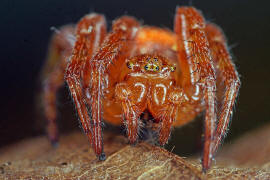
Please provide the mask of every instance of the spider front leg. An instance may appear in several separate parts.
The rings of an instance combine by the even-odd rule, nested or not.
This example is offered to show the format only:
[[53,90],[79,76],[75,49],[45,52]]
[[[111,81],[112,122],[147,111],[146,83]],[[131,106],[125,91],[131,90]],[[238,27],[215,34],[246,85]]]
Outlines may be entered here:
[[[77,37],[74,49],[73,50],[73,54],[71,58],[70,62],[66,70],[65,79],[68,85],[80,119],[83,129],[85,133],[88,137],[90,143],[93,143],[93,135],[94,133],[91,125],[91,121],[87,107],[87,103],[86,102],[89,97],[85,93],[85,89],[87,82],[80,80],[84,78],[81,75],[87,60],[92,58],[94,53],[95,53],[104,39],[106,34],[106,24],[105,20],[103,16],[93,13],[88,15],[81,19],[77,26],[77,31],[76,33]],[[98,148],[100,149],[95,149],[95,153],[99,156],[100,159],[104,159],[106,157],[102,154],[103,148]],[[83,79],[85,80],[91,78],[88,77]]]
[[240,80],[234,64],[233,65],[232,59],[228,51],[225,38],[221,29],[217,26],[213,24],[206,24],[206,31],[211,50],[211,52],[217,71],[218,77],[222,83],[223,82],[225,87],[225,91],[221,91],[224,93],[221,100],[223,102],[220,115],[219,116],[219,120],[216,131],[215,136],[215,146],[213,152],[217,151],[219,145],[226,134],[230,120],[232,115],[232,111],[240,86]]
[[85,64],[81,72],[84,86],[84,96],[87,98],[85,99],[89,112],[90,118],[90,122],[89,127],[91,131],[92,141],[92,145],[96,154],[98,155],[100,160],[105,160],[105,155],[103,152],[102,125],[102,106],[103,100],[107,94],[104,93],[109,91],[117,80],[110,74],[115,65],[120,61],[124,61],[129,54],[129,51],[128,51],[130,43],[133,39],[137,28],[139,24],[136,20],[130,17],[122,17],[114,22],[112,32],[108,34],[104,42],[101,46],[99,50],[93,57],[87,57]]
[[125,124],[127,128],[127,135],[131,144],[133,144],[136,142],[140,126],[140,117],[141,113],[145,110],[146,106],[146,96],[147,92],[145,91],[145,87],[143,83],[136,83],[135,86],[130,86],[129,87],[127,83],[119,83],[121,84],[117,84],[115,91],[116,96],[122,105],[123,112],[124,114]]
[[177,88],[169,87],[163,84],[157,84],[153,91],[151,99],[153,100],[151,104],[147,105],[149,106],[149,110],[155,119],[160,123],[159,128],[159,142],[162,146],[166,144],[169,138],[171,131],[171,129],[176,117],[178,107],[180,106],[183,101],[184,103],[183,90],[179,88]]
[[[197,94],[197,89],[203,96],[203,103],[205,103],[205,120],[204,149],[202,161],[203,170],[204,172],[210,167],[213,156],[214,150],[215,140],[216,118],[216,77],[214,67],[209,48],[209,44],[205,32],[205,23],[203,18],[199,12],[196,9],[187,7],[177,8],[175,19],[175,31],[177,35],[178,41],[178,52],[182,74],[183,80],[182,86],[184,90],[187,95],[187,98],[191,100],[194,94]],[[196,103],[200,103],[198,99]]]

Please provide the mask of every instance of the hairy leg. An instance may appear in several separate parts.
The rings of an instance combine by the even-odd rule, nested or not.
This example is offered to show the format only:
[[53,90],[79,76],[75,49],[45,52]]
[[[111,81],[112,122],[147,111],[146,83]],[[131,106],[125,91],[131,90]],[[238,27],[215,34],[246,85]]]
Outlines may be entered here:
[[221,108],[221,112],[219,115],[219,119],[216,132],[215,133],[215,146],[213,152],[215,152],[225,135],[228,128],[229,123],[232,113],[233,108],[240,86],[240,81],[239,76],[233,63],[226,44],[226,40],[221,29],[217,26],[213,24],[206,24],[206,32],[215,66],[219,75],[219,79],[224,83],[225,89],[223,97],[223,103]]
[[71,26],[66,26],[56,31],[52,38],[49,50],[48,56],[43,72],[43,96],[42,95],[44,109],[45,111],[45,116],[48,123],[47,126],[47,133],[50,140],[54,146],[58,141],[58,130],[56,122],[57,115],[56,108],[56,95],[59,88],[63,86],[64,82],[64,76],[65,68],[67,64],[67,60],[70,56],[73,45],[73,41],[71,39],[74,35],[74,28]]
[[177,9],[175,20],[175,31],[177,35],[178,41],[178,52],[182,74],[183,79],[182,80],[183,84],[182,85],[186,94],[187,94],[188,99],[192,99],[193,95],[197,93],[196,89],[197,90],[201,91],[205,105],[205,122],[204,149],[202,165],[205,172],[210,166],[213,155],[214,138],[214,134],[216,126],[216,113],[215,109],[216,97],[215,93],[216,89],[216,78],[207,38],[205,32],[205,24],[204,20],[202,16],[196,9],[188,7],[182,7]]
[[91,112],[91,126],[93,130],[93,145],[98,155],[103,150],[102,129],[102,105],[105,94],[104,91],[106,89],[114,90],[110,87],[118,80],[113,76],[120,74],[112,72],[114,68],[118,68],[119,73],[119,66],[116,65],[123,62],[129,55],[130,42],[134,39],[135,34],[134,30],[136,30],[139,24],[136,20],[130,17],[124,16],[114,21],[112,31],[106,38],[100,49],[97,53],[92,59],[88,59],[86,63],[85,67],[83,71],[83,79],[90,77],[90,80],[84,82],[88,82],[86,92],[86,96],[90,97],[87,101],[87,103]]
[[141,83],[137,83],[138,86],[135,85],[134,87],[130,86],[130,88],[127,83],[120,83],[122,84],[117,84],[115,91],[116,96],[119,102],[121,103],[124,115],[125,123],[126,128],[127,126],[127,135],[129,139],[130,143],[132,143],[132,144],[136,142],[140,126],[140,117],[141,113],[145,110],[146,106],[146,96],[147,92],[146,92],[143,84]]
[[[153,101],[152,102],[148,104],[149,108],[149,110],[153,116],[159,123],[160,124],[159,129],[159,142],[162,146],[166,144],[170,136],[172,126],[175,121],[177,112],[177,109],[182,105],[180,104],[184,101],[183,90],[179,88],[169,87],[167,89],[165,84],[163,88],[157,87],[153,91],[151,99],[153,99]],[[166,93],[168,90],[168,94]]]
[[[101,161],[106,159],[105,155],[103,151],[102,128],[102,103],[104,95],[104,89],[108,87],[108,81],[109,83],[108,75],[110,69],[119,59],[119,55],[124,58],[123,55],[123,50],[127,49],[129,44],[126,42],[133,38],[134,34],[133,28],[139,26],[135,19],[128,17],[122,17],[114,22],[112,32],[105,37],[107,38],[103,41],[105,34],[105,24],[100,21],[93,24],[85,31],[89,34],[88,38],[90,39],[99,37],[100,43],[95,43],[91,46],[87,47],[86,38],[81,35],[82,39],[77,40],[74,50],[74,55],[68,68],[66,74],[66,79],[72,91],[73,97],[78,111],[82,111],[83,115],[82,120],[86,117],[87,126],[90,131],[90,139],[95,152]],[[84,50],[87,48],[92,50],[96,48],[95,45],[99,45],[102,41],[103,43],[93,55],[89,53],[84,54]],[[83,30],[78,30],[78,34],[86,32]],[[100,29],[99,34],[96,30]],[[89,18],[93,18],[92,14]],[[93,43],[97,41],[89,41]],[[79,96],[81,92],[83,96]],[[72,89],[78,89],[76,91]]]
[[[87,60],[92,58],[94,53],[95,53],[104,39],[106,34],[106,23],[104,17],[100,15],[92,13],[92,14],[86,16],[81,19],[77,26],[77,31],[76,33],[77,37],[74,49],[73,50],[73,54],[71,58],[70,62],[66,70],[65,76],[65,80],[66,80],[73,98],[75,105],[85,133],[86,133],[91,144],[93,145],[93,137],[94,131],[91,124],[91,119],[90,119],[86,101],[89,97],[85,95],[85,83],[81,81],[82,77],[81,74]],[[94,149],[96,154],[98,155],[100,159],[104,159],[106,157],[102,153],[103,149]]]

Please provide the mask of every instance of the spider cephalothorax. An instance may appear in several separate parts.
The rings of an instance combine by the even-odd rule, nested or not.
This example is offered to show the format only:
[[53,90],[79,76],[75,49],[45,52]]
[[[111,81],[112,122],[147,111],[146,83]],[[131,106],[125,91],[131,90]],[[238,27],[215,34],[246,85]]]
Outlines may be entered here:
[[[142,26],[135,18],[124,16],[114,21],[111,32],[107,33],[105,18],[101,15],[93,13],[82,18],[76,27],[66,26],[57,33],[52,40],[44,89],[44,96],[45,113],[48,120],[48,136],[53,143],[58,141],[58,133],[55,121],[56,117],[55,98],[57,89],[64,84],[64,78],[68,85],[76,107],[83,129],[100,160],[105,160],[105,154],[103,150],[102,131],[102,120],[117,125],[124,123],[127,129],[127,134],[131,143],[136,143],[141,123],[140,117],[143,112],[149,112],[154,119],[155,125],[159,135],[159,144],[164,145],[168,140],[172,127],[184,125],[192,120],[201,112],[205,111],[204,151],[202,165],[204,170],[209,168],[214,154],[225,135],[231,116],[233,107],[240,85],[240,81],[234,65],[228,52],[225,38],[220,28],[213,24],[206,23],[200,12],[191,7],[178,7],[175,18],[174,32],[166,29],[148,26]],[[216,106],[216,101],[223,102],[217,119]]]

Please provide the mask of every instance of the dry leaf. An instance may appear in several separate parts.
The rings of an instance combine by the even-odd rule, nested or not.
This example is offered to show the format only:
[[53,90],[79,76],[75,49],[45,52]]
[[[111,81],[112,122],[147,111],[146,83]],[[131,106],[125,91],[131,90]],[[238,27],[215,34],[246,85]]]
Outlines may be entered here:
[[[161,148],[144,143],[140,143],[135,146],[128,145],[126,138],[107,133],[104,137],[105,145],[105,151],[107,155],[107,160],[102,162],[98,161],[90,148],[85,136],[80,132],[61,137],[59,148],[52,148],[45,137],[40,137],[24,141],[5,148],[0,151],[0,178],[3,179],[104,179],[194,179],[260,179],[270,179],[270,166],[259,166],[255,168],[243,167],[214,165],[206,175],[201,173],[201,167],[199,160],[189,159],[184,159]],[[218,161],[223,161],[221,156]]]

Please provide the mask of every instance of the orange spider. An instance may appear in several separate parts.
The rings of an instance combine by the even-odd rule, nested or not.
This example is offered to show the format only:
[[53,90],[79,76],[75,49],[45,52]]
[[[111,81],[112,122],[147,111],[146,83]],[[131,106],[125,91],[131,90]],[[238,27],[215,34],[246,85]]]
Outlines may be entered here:
[[[105,19],[103,15],[92,13],[82,18],[75,28],[71,26],[67,26],[59,30],[53,37],[48,62],[46,79],[44,83],[44,101],[45,113],[48,120],[48,136],[52,143],[58,142],[58,134],[56,122],[56,92],[64,83],[64,78],[67,83],[74,101],[82,126],[96,154],[101,161],[107,159],[103,150],[102,131],[103,119],[108,122],[117,125],[124,123],[127,129],[127,133],[130,143],[135,143],[141,126],[140,115],[147,110],[154,118],[154,123],[159,133],[159,142],[161,146],[167,142],[173,126],[181,126],[191,121],[201,112],[205,110],[204,133],[204,151],[202,159],[203,172],[207,170],[210,166],[213,156],[226,133],[231,116],[233,107],[240,85],[239,77],[228,51],[225,38],[220,28],[213,24],[206,23],[200,12],[192,7],[177,7],[175,18],[174,32],[169,30],[150,26],[142,26],[134,17],[123,16],[113,22],[111,33],[107,33]],[[223,102],[217,120],[216,105],[217,101]]]

